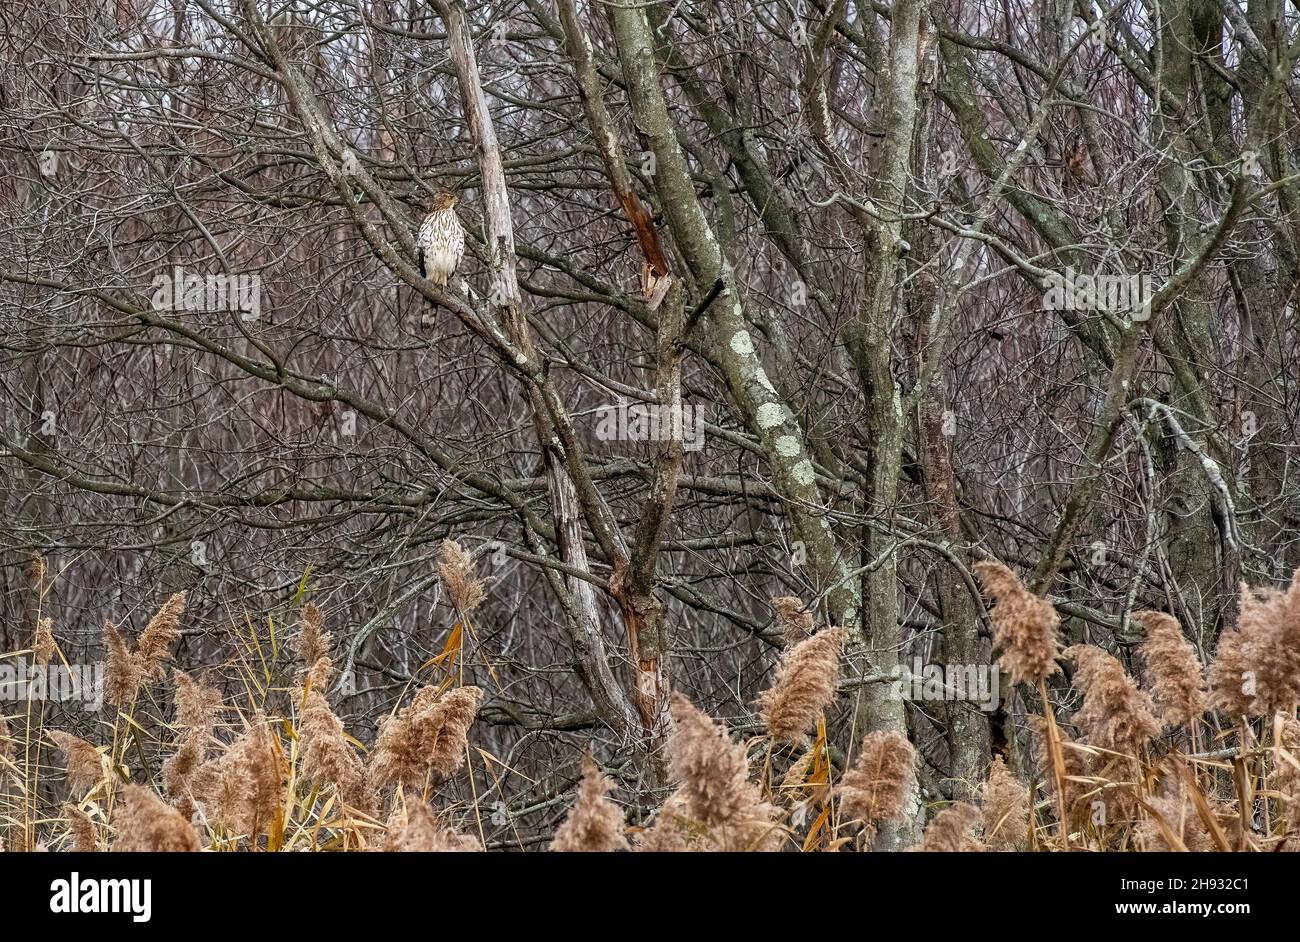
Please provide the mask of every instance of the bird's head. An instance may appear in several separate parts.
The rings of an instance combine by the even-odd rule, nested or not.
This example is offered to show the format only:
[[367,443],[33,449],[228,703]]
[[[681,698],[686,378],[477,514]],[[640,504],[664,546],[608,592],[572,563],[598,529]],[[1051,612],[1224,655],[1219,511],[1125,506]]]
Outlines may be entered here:
[[446,190],[440,190],[434,195],[430,207],[431,211],[439,211],[451,209],[456,205],[457,197],[453,192]]

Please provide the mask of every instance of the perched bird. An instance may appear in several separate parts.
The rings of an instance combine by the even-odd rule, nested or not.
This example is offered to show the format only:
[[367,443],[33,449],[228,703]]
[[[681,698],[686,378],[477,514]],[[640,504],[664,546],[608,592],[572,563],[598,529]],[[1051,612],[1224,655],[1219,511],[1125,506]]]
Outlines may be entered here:
[[455,271],[464,252],[465,232],[455,212],[456,196],[449,191],[440,191],[433,199],[429,213],[422,224],[416,240],[420,272],[436,284],[446,286],[450,277]]
[[1086,181],[1086,163],[1088,156],[1088,150],[1086,140],[1082,129],[1075,129],[1067,142],[1063,163],[1065,167],[1072,177]]

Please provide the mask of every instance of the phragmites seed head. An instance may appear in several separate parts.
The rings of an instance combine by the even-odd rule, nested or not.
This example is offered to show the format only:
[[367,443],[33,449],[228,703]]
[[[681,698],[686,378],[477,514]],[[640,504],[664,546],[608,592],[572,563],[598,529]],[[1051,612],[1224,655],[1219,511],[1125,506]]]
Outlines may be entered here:
[[1216,704],[1234,715],[1271,716],[1275,711],[1292,707],[1300,698],[1300,570],[1296,571],[1287,591],[1241,586],[1240,608],[1236,632],[1224,632],[1221,636],[1216,661],[1211,670],[1211,683]]
[[1254,692],[1250,709],[1250,715],[1271,715],[1273,706],[1279,708],[1297,700],[1294,682],[1300,678],[1293,674],[1284,647],[1285,628],[1288,620],[1288,594],[1271,588],[1252,589],[1242,585],[1237,627],[1244,639],[1242,650],[1245,659],[1244,688]]
[[32,647],[34,664],[49,664],[54,657],[56,646],[52,631],[52,618],[47,617],[39,619],[33,638]]
[[472,686],[457,688],[446,693],[421,720],[420,730],[430,771],[439,779],[446,779],[455,773],[464,762],[467,735],[484,695],[480,688]]
[[763,719],[770,735],[775,739],[796,743],[802,741],[819,716],[833,701],[839,676],[839,655],[844,639],[844,629],[831,627],[785,650],[781,658],[776,680],[759,698]]
[[133,652],[116,626],[108,622],[104,625],[105,671],[104,689],[106,701],[122,710],[128,709],[135,701],[144,680],[149,679],[160,681],[164,679],[166,662],[170,659],[170,646],[180,633],[180,617],[185,608],[186,592],[179,592],[172,595],[151,619],[139,637]]
[[599,770],[593,758],[588,754],[583,756],[582,773],[577,799],[565,820],[555,832],[550,850],[561,852],[606,852],[627,850],[629,846],[625,833],[625,821],[622,809],[607,796],[613,785]]
[[442,541],[440,548],[439,574],[454,606],[461,615],[468,615],[480,605],[485,596],[483,584],[475,575],[472,555],[457,542],[449,539]]
[[370,760],[369,773],[370,785],[375,791],[399,784],[418,785],[427,773],[441,781],[454,774],[464,761],[465,738],[483,697],[483,691],[477,687],[456,688],[440,695],[437,688],[430,686],[421,689],[406,707],[382,720]]
[[1013,571],[996,561],[983,561],[975,564],[974,568],[988,594],[992,596],[996,603],[990,613],[995,643],[1001,649],[997,664],[1010,673],[1013,683],[1026,682],[1036,684],[1060,670],[1057,660],[1061,651],[1058,637],[1059,615],[1050,603],[1028,591]]
[[686,800],[681,789],[676,789],[665,801],[655,814],[651,826],[635,837],[634,850],[640,852],[665,853],[690,851],[698,848],[691,846],[698,843],[698,828],[691,828],[692,823],[686,812]]
[[38,552],[32,552],[27,568],[29,578],[34,584],[34,589],[38,592],[43,590],[48,570],[46,560],[43,555]]
[[95,826],[90,818],[79,808],[71,804],[64,806],[64,816],[68,823],[68,831],[72,841],[72,851],[85,853],[103,851]]
[[787,645],[797,644],[814,634],[814,618],[811,612],[805,610],[803,602],[795,597],[784,596],[772,598],[771,604],[776,613]]
[[937,814],[924,830],[921,843],[912,849],[925,852],[974,852],[987,850],[986,845],[972,833],[982,821],[981,810],[968,803],[957,802]]
[[1001,757],[995,757],[990,766],[989,778],[982,788],[981,807],[984,840],[992,851],[1012,851],[1023,850],[1027,842],[1029,819],[1029,793],[1027,787],[1016,778]]
[[141,682],[141,677],[137,661],[132,655],[117,627],[110,622],[106,622],[103,631],[103,641],[105,652],[104,694],[107,702],[123,710],[133,704],[138,694]]
[[668,798],[656,814],[652,826],[638,836],[634,849],[638,851],[661,852],[773,852],[781,850],[786,842],[786,831],[777,823],[778,811],[774,806],[761,800],[756,787],[751,786],[752,792],[747,801],[737,806],[735,814],[710,826],[705,825],[688,810],[689,800],[683,788],[677,788]]
[[483,848],[478,838],[458,832],[438,824],[429,808],[422,801],[416,800],[408,803],[404,809],[395,811],[388,822],[384,850],[388,852],[482,852]]
[[180,618],[184,611],[186,602],[186,592],[177,592],[170,597],[148,623],[138,638],[135,654],[140,675],[158,681],[164,680],[164,664],[170,657],[170,646],[180,633]]
[[188,732],[193,732],[205,740],[211,733],[216,715],[222,707],[222,698],[220,692],[204,680],[196,680],[180,669],[173,668],[172,674],[175,687],[176,725]]
[[878,731],[870,732],[863,740],[855,764],[844,775],[837,790],[841,798],[841,807],[845,819],[858,821],[869,838],[883,822],[904,817],[908,811],[908,801],[916,786],[915,770],[917,754],[906,736],[898,731]]
[[674,726],[668,746],[670,775],[679,782],[685,802],[685,812],[707,827],[733,818],[754,801],[754,793],[747,780],[748,768],[744,746],[731,741],[724,728],[694,706],[682,694],[674,693],[669,703]]
[[314,661],[306,674],[306,686],[313,690],[326,690],[334,671],[332,658],[328,656],[321,656]]
[[371,805],[363,768],[359,757],[346,738],[342,721],[333,713],[324,695],[316,688],[308,693],[299,728],[301,755],[301,771],[304,778],[319,785],[333,784],[343,799],[355,808],[365,808]]
[[198,852],[201,848],[198,837],[189,821],[178,811],[164,802],[148,789],[136,784],[128,784],[123,793],[121,802],[113,819],[117,835],[111,850],[127,852]]
[[776,823],[777,809],[768,803],[761,801],[755,787],[752,802],[736,817],[715,827],[709,835],[711,849],[723,852],[774,852],[781,849],[786,839],[786,832]]
[[1143,610],[1132,617],[1146,629],[1146,637],[1138,649],[1152,678],[1151,685],[1155,700],[1163,711],[1162,720],[1167,727],[1192,722],[1205,712],[1209,704],[1201,664],[1194,647],[1185,637],[1177,620],[1168,614]]
[[1161,727],[1150,695],[1140,690],[1119,661],[1103,649],[1092,644],[1079,644],[1068,648],[1065,653],[1078,664],[1073,683],[1084,693],[1083,705],[1075,715],[1075,721],[1083,730],[1090,745],[1135,756],[1144,744],[1159,734]]
[[370,754],[368,772],[370,786],[377,791],[391,786],[404,785],[413,786],[418,785],[423,769],[415,712],[425,708],[421,699],[422,690],[412,702],[395,713],[383,717],[380,722],[374,746]]
[[71,793],[84,794],[100,782],[103,775],[103,765],[100,752],[95,746],[72,734],[58,730],[51,730],[48,735],[64,754],[68,785]]
[[193,812],[194,794],[193,783],[206,758],[206,750],[203,738],[190,734],[181,739],[175,753],[164,761],[162,768],[163,786],[168,797],[186,814]]
[[1213,660],[1207,671],[1212,706],[1233,717],[1242,717],[1251,714],[1254,700],[1253,683],[1247,664],[1245,645],[1246,639],[1242,632],[1234,628],[1223,631],[1220,635]]
[[293,640],[293,648],[305,668],[311,669],[318,660],[329,655],[332,647],[332,634],[325,629],[323,615],[313,603],[308,602],[303,607],[299,622],[299,628]]
[[256,714],[246,729],[220,756],[203,764],[193,775],[191,788],[209,819],[220,822],[252,839],[271,821],[283,798],[286,776],[281,757],[282,751],[277,737],[264,716]]
[[178,730],[177,751],[165,760],[162,767],[162,776],[165,793],[186,817],[194,811],[195,779],[205,761],[217,714],[222,707],[221,693],[204,680],[196,680],[181,670],[173,667],[176,713],[175,725]]

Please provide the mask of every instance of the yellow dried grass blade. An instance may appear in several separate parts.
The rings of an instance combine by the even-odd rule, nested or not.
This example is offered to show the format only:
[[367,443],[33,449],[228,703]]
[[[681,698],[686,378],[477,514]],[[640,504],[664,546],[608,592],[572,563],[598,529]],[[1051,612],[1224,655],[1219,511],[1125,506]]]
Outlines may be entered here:
[[440,653],[422,664],[420,668],[422,670],[435,666],[452,657],[461,649],[463,638],[462,624],[457,622],[450,633]]
[[1186,765],[1180,765],[1180,773],[1192,798],[1198,814],[1209,831],[1219,851],[1227,852],[1231,850],[1227,836],[1219,824],[1195,780],[1195,777]]
[[821,832],[827,827],[830,815],[830,806],[826,804],[810,828],[808,834],[803,842],[802,849],[805,852],[811,851],[818,843]]

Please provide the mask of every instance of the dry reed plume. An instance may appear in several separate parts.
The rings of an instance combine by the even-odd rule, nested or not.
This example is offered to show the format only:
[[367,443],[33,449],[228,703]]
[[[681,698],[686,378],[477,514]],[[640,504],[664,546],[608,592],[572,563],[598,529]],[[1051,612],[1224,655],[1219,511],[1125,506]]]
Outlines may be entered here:
[[180,619],[186,605],[186,592],[179,592],[172,595],[148,623],[138,638],[135,653],[138,668],[142,677],[158,681],[163,680],[165,663],[170,657],[171,645],[180,634]]
[[1001,757],[995,757],[990,765],[989,776],[981,791],[982,834],[990,849],[997,851],[1013,851],[1025,849],[1030,826],[1030,797],[1028,788],[1013,775]]
[[875,731],[863,738],[854,766],[844,774],[838,789],[844,817],[859,822],[869,841],[881,823],[900,818],[909,813],[907,798],[915,786],[916,751],[905,736],[897,732]]
[[141,679],[137,664],[127,644],[115,625],[110,622],[106,622],[103,629],[103,641],[105,652],[105,700],[120,709],[128,708],[134,702],[140,686]]
[[458,543],[452,540],[444,540],[441,545],[438,571],[450,598],[459,613],[466,616],[472,613],[481,603],[485,596],[483,585],[475,574],[472,555]]
[[922,841],[914,850],[926,852],[974,852],[983,851],[988,848],[973,832],[981,825],[983,817],[980,809],[968,803],[958,802],[939,812],[925,828]]
[[121,807],[114,817],[117,835],[111,850],[127,852],[197,852],[201,846],[197,835],[190,822],[175,809],[161,800],[151,790],[132,783],[124,788]]
[[748,765],[744,748],[730,740],[725,729],[679,694],[674,694],[670,705],[675,727],[669,747],[670,773],[678,781],[687,812],[706,826],[729,820],[743,813],[755,799],[748,781]]
[[1085,731],[1087,744],[1133,756],[1160,732],[1161,728],[1151,696],[1140,689],[1117,659],[1101,648],[1091,645],[1074,645],[1064,652],[1079,665],[1073,681],[1084,694],[1083,704],[1073,719]]
[[52,631],[53,622],[50,617],[39,618],[32,642],[33,659],[35,664],[48,664],[53,660],[56,649],[56,645]]
[[64,754],[68,786],[73,793],[84,793],[99,783],[103,775],[102,754],[95,746],[76,736],[65,731],[51,730],[49,736]]
[[582,773],[577,799],[564,821],[557,829],[551,844],[552,851],[567,852],[605,852],[629,849],[629,844],[625,832],[625,819],[622,809],[608,797],[613,785],[601,772],[589,754],[582,759]]
[[736,851],[773,850],[782,845],[785,837],[776,821],[777,809],[763,800],[756,785],[750,781],[745,746],[732,742],[725,728],[699,710],[680,694],[674,694],[669,703],[674,726],[668,745],[669,772],[679,786],[666,801],[638,846],[642,850],[703,850]]
[[476,687],[457,688],[443,693],[430,685],[420,690],[409,705],[382,721],[369,764],[369,779],[371,788],[378,790],[402,784],[417,787],[428,774],[439,780],[447,778],[459,769],[464,759],[465,737],[483,697],[483,691]]
[[771,736],[776,739],[796,743],[802,741],[819,716],[833,701],[839,676],[839,655],[844,639],[844,629],[831,627],[797,644],[782,655],[775,682],[759,698],[763,720]]
[[[101,747],[64,730],[48,729],[44,737],[63,753],[68,797],[58,808],[58,848],[145,851],[167,850],[304,849],[482,850],[481,838],[462,834],[441,821],[416,794],[409,793],[386,808],[369,787],[369,772],[383,784],[420,783],[444,784],[464,766],[467,735],[484,693],[477,687],[444,688],[436,683],[422,689],[380,734],[369,769],[328,699],[323,681],[330,670],[330,636],[316,607],[305,605],[290,647],[308,670],[299,669],[300,686],[290,693],[285,714],[265,713],[259,703],[245,712],[233,737],[220,722],[223,715],[234,712],[207,674],[198,677],[174,667],[169,674],[174,714],[170,725],[158,721],[159,741],[166,744],[154,782],[141,785],[130,741],[119,730],[143,730],[148,717],[140,710],[129,721],[121,711],[113,741]],[[185,597],[176,595],[149,621],[134,651],[112,624],[103,637],[116,692],[123,707],[134,704],[142,681],[158,678],[178,629]],[[0,771],[6,773],[20,758],[0,716]],[[608,810],[591,790],[607,785],[602,779],[587,781],[581,818]],[[19,847],[32,848],[45,842],[24,829],[7,834]]]
[[72,850],[79,852],[96,852],[103,849],[94,824],[86,813],[74,805],[69,804],[64,807],[64,816],[68,822],[69,831],[72,841]]
[[1237,628],[1221,634],[1215,660],[1210,668],[1210,680],[1215,706],[1234,716],[1271,716],[1275,711],[1294,707],[1300,700],[1300,570],[1296,571],[1287,590],[1242,586]]
[[371,802],[362,762],[345,736],[343,723],[333,712],[323,694],[317,689],[310,689],[299,727],[300,754],[300,770],[305,779],[318,785],[333,784],[345,801],[359,808],[367,808]]
[[1210,704],[1201,664],[1194,648],[1184,635],[1178,621],[1170,615],[1151,611],[1137,612],[1133,618],[1146,629],[1146,639],[1138,648],[1152,679],[1152,693],[1162,712],[1162,721],[1167,726],[1176,726],[1188,723],[1202,715]]
[[187,673],[178,669],[173,669],[173,680],[175,687],[176,724],[186,732],[205,738],[211,735],[215,719],[222,706],[221,694],[216,688],[202,680],[196,680]]
[[186,593],[178,592],[171,596],[151,619],[139,636],[133,651],[113,623],[105,623],[103,637],[106,658],[105,669],[105,701],[123,710],[128,710],[134,703],[145,680],[163,681],[171,646],[180,633],[180,618],[185,609]]
[[1273,751],[1275,756],[1272,786],[1279,795],[1279,809],[1284,831],[1288,836],[1284,846],[1288,850],[1300,850],[1300,721],[1293,715],[1278,714],[1275,724]]
[[417,801],[394,813],[388,824],[385,842],[383,849],[390,852],[474,852],[483,850],[481,843],[473,836],[460,833],[439,824],[428,807],[421,802]]
[[248,722],[245,731],[217,757],[202,764],[193,774],[190,781],[192,792],[210,820],[237,833],[255,837],[273,821],[283,799],[285,780],[282,746],[267,717],[255,714]]
[[325,629],[323,615],[313,603],[308,602],[303,607],[299,623],[299,629],[293,640],[293,649],[306,669],[310,669],[320,660],[329,656],[332,648],[332,634]]
[[194,811],[192,784],[195,775],[204,763],[216,718],[222,706],[220,692],[206,682],[194,679],[180,669],[173,669],[176,715],[175,726],[179,731],[176,744],[176,751],[165,760],[162,767],[162,779],[165,792],[186,815]]
[[995,642],[1000,649],[998,664],[1010,674],[1013,683],[1039,683],[1061,670],[1057,660],[1061,652],[1058,636],[1059,618],[1054,607],[1047,601],[1029,592],[1009,568],[995,561],[981,561],[973,567],[988,594],[994,598],[996,603],[990,613]]

